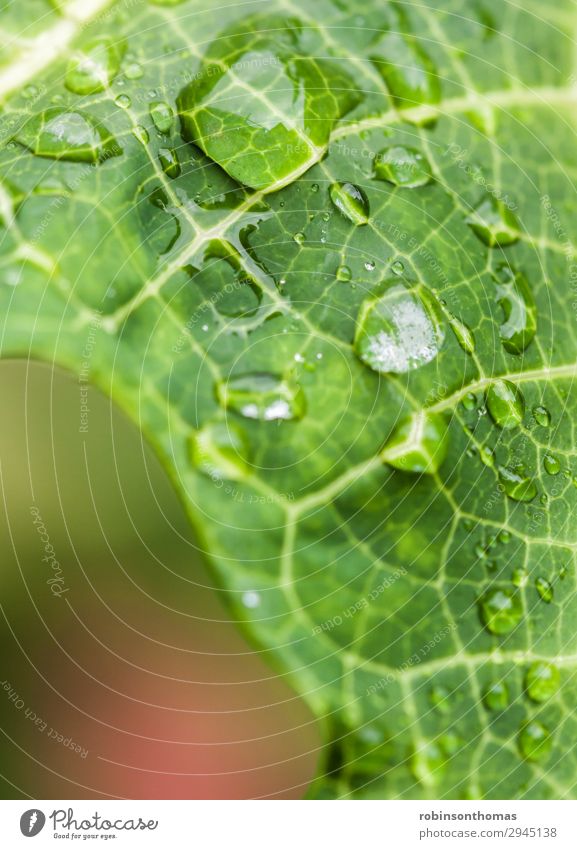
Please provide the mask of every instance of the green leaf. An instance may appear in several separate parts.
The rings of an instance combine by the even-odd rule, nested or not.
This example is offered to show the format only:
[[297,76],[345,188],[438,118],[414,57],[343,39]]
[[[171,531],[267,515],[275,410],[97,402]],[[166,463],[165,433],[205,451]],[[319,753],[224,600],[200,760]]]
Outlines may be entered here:
[[5,9],[2,30],[11,35],[0,55],[0,291],[3,356],[35,357],[67,368],[109,392],[155,446],[184,502],[206,557],[226,590],[232,612],[253,640],[290,679],[322,721],[327,746],[311,796],[381,798],[574,798],[576,669],[575,580],[577,481],[574,383],[577,371],[575,175],[577,171],[573,34],[577,20],[572,2],[484,5],[476,0],[401,5],[353,0],[275,2],[265,15],[256,1],[215,7],[206,0],[62,3],[28,0]]

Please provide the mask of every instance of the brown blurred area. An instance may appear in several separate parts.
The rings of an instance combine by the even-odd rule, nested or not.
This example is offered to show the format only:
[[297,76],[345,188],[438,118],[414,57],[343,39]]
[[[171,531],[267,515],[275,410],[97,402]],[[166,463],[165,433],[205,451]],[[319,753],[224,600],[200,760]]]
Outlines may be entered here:
[[0,522],[2,561],[0,576],[2,667],[0,671],[0,788],[3,798],[300,798],[315,773],[320,741],[317,725],[305,705],[237,630],[197,551],[189,525],[164,472],[134,427],[96,390],[89,391],[90,423],[86,433],[80,433],[80,387],[72,376],[35,363],[12,361],[0,364],[4,416],[0,420],[0,478],[3,507]]

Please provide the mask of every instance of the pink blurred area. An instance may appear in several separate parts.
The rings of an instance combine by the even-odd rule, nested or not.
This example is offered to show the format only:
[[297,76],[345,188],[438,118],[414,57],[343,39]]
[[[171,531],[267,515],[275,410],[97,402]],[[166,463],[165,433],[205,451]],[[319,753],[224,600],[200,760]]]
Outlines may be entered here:
[[[0,753],[3,798],[277,798],[300,798],[315,774],[320,744],[318,728],[306,706],[239,633],[206,571],[181,508],[161,468],[134,428],[98,392],[90,390],[90,425],[87,433],[79,433],[78,384],[69,376],[35,364],[11,361],[0,366],[0,379],[5,408],[11,411],[0,423],[0,469],[4,507],[1,523],[3,562],[0,578],[2,662],[0,674]],[[42,561],[43,543],[31,517],[31,507],[37,510],[55,553],[67,592],[55,597],[46,581],[51,564]]]

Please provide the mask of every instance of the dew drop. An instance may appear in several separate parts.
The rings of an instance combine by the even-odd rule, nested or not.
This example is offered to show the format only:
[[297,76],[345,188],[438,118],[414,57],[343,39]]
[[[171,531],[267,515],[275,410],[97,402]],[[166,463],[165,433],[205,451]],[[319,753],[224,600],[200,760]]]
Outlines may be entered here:
[[298,232],[294,234],[293,238],[295,242],[299,245],[303,244],[305,240],[305,236],[303,232]]
[[143,145],[147,145],[150,139],[149,134],[145,127],[138,125],[133,128],[132,133],[137,140]]
[[119,107],[125,109],[129,108],[131,105],[131,98],[125,94],[121,94],[115,98],[115,104]]
[[544,702],[551,698],[558,690],[560,683],[560,677],[559,670],[554,664],[543,661],[535,661],[530,666],[527,671],[525,678],[525,689],[530,699],[535,702],[540,703]]
[[519,388],[508,380],[495,380],[489,387],[486,393],[486,405],[493,420],[501,429],[508,429],[516,427],[522,422],[525,411],[525,404],[523,396]]
[[117,74],[126,48],[125,42],[105,37],[100,37],[89,42],[73,54],[68,63],[65,79],[65,85],[71,92],[81,95],[93,94],[104,90],[109,87]]
[[167,176],[174,179],[181,175],[181,167],[176,150],[167,148],[160,148],[158,152],[158,157],[164,172]]
[[510,353],[521,354],[528,346],[533,339],[537,329],[537,308],[527,280],[523,274],[514,271],[507,265],[502,265],[494,276],[496,287],[496,299],[503,312],[504,321],[499,328],[500,337],[504,348]]
[[333,183],[330,188],[329,192],[330,198],[335,207],[350,221],[357,226],[367,224],[369,219],[369,201],[361,188],[349,182],[342,183]]
[[375,263],[372,261],[366,261],[364,264],[365,269],[370,272],[374,270],[375,268]]
[[136,62],[131,62],[124,70],[124,74],[127,79],[133,80],[140,79],[143,75],[143,70],[140,64]]
[[481,620],[488,631],[496,635],[503,635],[511,632],[521,621],[523,614],[522,606],[516,589],[506,586],[489,589],[481,598],[479,603]]
[[520,502],[530,502],[537,496],[537,488],[535,483],[532,479],[527,477],[522,473],[503,466],[498,466],[498,472],[499,482],[507,496],[513,500]]
[[250,470],[246,459],[248,455],[248,445],[243,431],[233,422],[216,422],[204,426],[190,437],[188,448],[191,462],[201,473],[215,480],[241,480],[246,478]]
[[18,142],[36,155],[40,157],[95,164],[121,154],[122,150],[107,130],[86,114],[57,107],[52,107],[31,119],[20,130],[16,138]]
[[547,603],[551,603],[553,599],[554,594],[553,587],[549,580],[541,576],[536,578],[535,582],[535,586],[538,593],[541,599]]
[[549,411],[545,407],[540,405],[533,408],[533,415],[535,420],[537,424],[543,427],[550,427],[551,423],[551,416]]
[[483,694],[483,702],[488,709],[494,711],[503,711],[509,706],[509,692],[506,683],[502,681],[495,681],[487,686]]
[[523,567],[519,567],[514,569],[512,575],[512,583],[517,587],[522,587],[526,586],[528,579],[527,571]]
[[462,350],[469,354],[474,354],[476,346],[474,334],[467,325],[455,317],[450,315],[449,320],[449,324]]
[[531,761],[540,761],[546,758],[550,753],[552,746],[552,738],[550,733],[539,721],[532,720],[522,726],[519,735],[519,748],[524,758]]
[[380,455],[382,460],[389,465],[402,471],[424,474],[435,474],[447,456],[449,446],[448,431],[448,425],[444,416],[420,411],[411,414],[402,419],[392,433]]
[[432,176],[429,162],[419,151],[410,147],[396,146],[385,149],[376,155],[374,172],[377,179],[389,182],[399,187],[412,188],[424,186],[432,180]]
[[174,113],[169,104],[163,101],[156,101],[149,104],[149,113],[155,127],[161,134],[168,134],[172,128],[174,117]]
[[519,240],[519,223],[511,210],[501,201],[490,195],[482,200],[469,216],[465,220],[483,243],[490,247],[503,247],[513,244]]
[[468,411],[471,411],[475,409],[477,401],[475,394],[471,393],[467,393],[463,398],[461,402],[464,409]]
[[510,532],[506,530],[501,530],[498,535],[498,541],[501,543],[506,545],[510,542],[511,536]]
[[249,609],[255,609],[260,606],[261,602],[260,594],[254,591],[248,591],[243,593],[241,598],[243,606]]
[[255,372],[235,376],[226,381],[219,381],[216,385],[217,399],[224,408],[233,410],[246,418],[265,421],[300,419],[304,416],[306,409],[305,396],[300,386],[294,380],[268,373]]
[[418,368],[433,360],[438,353],[445,338],[438,309],[428,292],[420,285],[409,288],[402,284],[396,284],[379,297],[366,299],[362,304],[358,315],[354,343],[355,352],[364,363],[378,373],[404,373]]
[[492,449],[484,446],[480,451],[480,458],[484,465],[488,467],[493,467],[495,462],[494,457],[494,453]]
[[546,454],[544,458],[543,463],[545,470],[548,474],[554,476],[558,475],[561,470],[561,466],[558,459],[554,456],[550,454]]

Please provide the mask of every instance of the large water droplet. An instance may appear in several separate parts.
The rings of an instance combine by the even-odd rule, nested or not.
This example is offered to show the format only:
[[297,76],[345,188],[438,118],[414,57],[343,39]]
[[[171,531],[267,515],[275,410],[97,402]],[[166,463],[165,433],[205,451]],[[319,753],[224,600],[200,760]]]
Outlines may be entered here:
[[169,104],[163,101],[156,101],[149,104],[149,113],[156,129],[163,134],[168,134],[171,130],[174,118],[174,113]]
[[250,469],[246,459],[248,455],[248,447],[243,431],[233,422],[217,422],[206,425],[192,435],[189,441],[189,453],[191,461],[196,468],[204,474],[216,480],[241,480],[247,477]]
[[75,111],[71,111],[58,107],[53,107],[30,119],[19,131],[16,140],[36,155],[42,157],[94,164],[121,154],[122,150],[107,129],[85,114]]
[[330,188],[329,192],[331,201],[340,212],[349,220],[357,226],[368,223],[369,217],[369,203],[367,198],[362,189],[352,183],[346,182],[341,183],[333,183]]
[[530,478],[516,471],[506,467],[498,466],[498,472],[499,482],[507,496],[513,500],[521,502],[528,502],[534,499],[537,494],[537,488],[535,482]]
[[541,599],[547,603],[551,603],[553,599],[554,594],[553,587],[549,580],[543,577],[537,577],[535,581],[535,586],[539,595]]
[[414,188],[423,186],[431,182],[432,176],[429,162],[420,151],[414,148],[402,146],[395,146],[381,151],[376,157],[374,170],[375,178],[389,182],[397,186],[407,188]]
[[519,224],[513,212],[502,202],[491,195],[482,200],[466,219],[467,222],[482,242],[490,247],[504,247],[515,243],[519,237]]
[[309,57],[304,42],[307,29],[295,18],[287,19],[274,15],[258,14],[246,18],[243,23],[223,32],[212,42],[194,79],[179,94],[178,105],[184,139],[197,145],[234,178],[254,189],[275,190],[291,182],[321,158],[325,152],[334,122],[359,102],[360,97],[352,80],[340,64],[330,59]]
[[506,683],[502,681],[495,681],[488,685],[483,694],[483,701],[485,705],[489,710],[500,711],[504,710],[508,707],[509,701],[509,692]]
[[354,344],[355,351],[362,361],[375,371],[382,373],[404,373],[424,365],[436,357],[444,339],[444,334],[438,308],[424,287],[416,285],[411,289],[400,283],[390,288],[380,297],[366,299],[361,306],[357,320]]
[[68,63],[65,81],[66,87],[74,93],[82,95],[93,94],[108,88],[119,70],[126,47],[124,42],[105,37],[99,37],[83,46],[80,51],[75,51]]
[[395,428],[380,455],[384,462],[402,471],[430,474],[435,474],[447,455],[449,444],[447,420],[441,415],[420,411],[403,418]]
[[384,80],[397,108],[406,119],[418,124],[430,123],[435,113],[416,111],[410,114],[409,110],[424,106],[433,106],[439,103],[441,95],[440,81],[436,67],[417,39],[411,34],[409,21],[400,8],[388,5],[390,11],[397,19],[391,21],[390,29],[383,34],[371,52],[371,59]]
[[301,388],[294,380],[267,373],[248,373],[232,377],[227,381],[218,381],[216,388],[217,398],[224,408],[233,410],[247,418],[265,421],[301,419],[306,412],[305,396]]
[[522,604],[517,591],[513,588],[506,586],[489,589],[482,597],[479,602],[481,619],[487,630],[496,635],[503,635],[512,631],[521,621],[523,614]]
[[525,404],[523,396],[519,388],[508,380],[495,380],[489,387],[486,393],[486,401],[489,412],[493,420],[500,428],[509,429],[517,426],[522,422],[525,411]]
[[497,301],[502,310],[505,319],[504,323],[500,325],[499,330],[503,346],[509,353],[520,354],[525,350],[534,337],[537,329],[537,311],[535,302],[528,283],[524,275],[518,272],[513,272],[509,266],[503,265],[495,276]]
[[527,760],[534,761],[540,761],[545,759],[550,753],[552,746],[552,738],[550,733],[539,721],[533,720],[523,725],[519,734],[519,746],[521,753]]
[[556,476],[561,470],[561,466],[559,461],[554,455],[550,454],[546,454],[543,461],[544,468],[549,475]]
[[525,689],[530,699],[538,703],[545,702],[557,692],[560,684],[560,676],[558,668],[554,664],[543,661],[535,661],[528,669],[525,676]]

